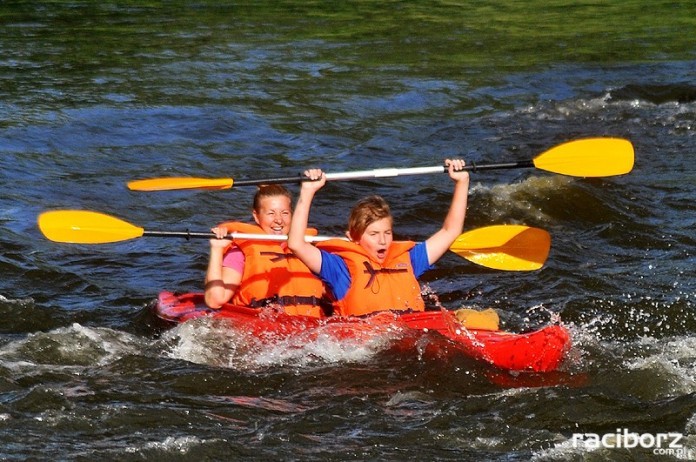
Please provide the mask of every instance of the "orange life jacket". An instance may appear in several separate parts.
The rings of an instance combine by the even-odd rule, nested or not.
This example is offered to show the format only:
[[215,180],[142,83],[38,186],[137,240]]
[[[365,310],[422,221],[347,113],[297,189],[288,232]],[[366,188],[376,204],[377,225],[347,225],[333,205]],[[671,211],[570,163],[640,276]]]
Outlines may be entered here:
[[408,251],[414,247],[415,243],[394,241],[390,246],[383,264],[372,259],[360,245],[346,241],[333,239],[328,241],[317,243],[317,247],[340,256],[346,263],[351,279],[351,283],[347,293],[341,300],[334,302],[338,314],[358,316],[378,311],[391,310],[401,311],[405,310],[424,311],[424,302],[421,296],[420,286],[415,276]]
[[[331,314],[332,304],[326,297],[323,282],[308,269],[287,247],[286,242],[254,240],[250,239],[235,239],[232,245],[236,245],[245,254],[245,262],[241,282],[231,301],[233,304],[254,307],[260,307],[273,303],[281,304],[287,314],[320,317]],[[246,223],[234,222],[225,222],[219,226],[226,226],[229,232],[266,234],[260,227]],[[309,235],[316,234],[316,230],[308,230]]]

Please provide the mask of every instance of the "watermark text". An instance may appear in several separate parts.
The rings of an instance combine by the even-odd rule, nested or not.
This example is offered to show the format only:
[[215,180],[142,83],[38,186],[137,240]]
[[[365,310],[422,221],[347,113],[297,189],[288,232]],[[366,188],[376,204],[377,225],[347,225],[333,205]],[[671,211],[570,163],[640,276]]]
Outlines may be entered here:
[[602,435],[595,433],[574,433],[571,438],[571,443],[574,448],[585,448],[591,450],[607,448],[639,448],[651,450],[656,455],[668,455],[685,460],[696,460],[696,449],[685,447],[683,443],[684,435],[678,432],[656,433],[639,433],[630,431],[627,429],[618,428],[615,433],[607,433]]

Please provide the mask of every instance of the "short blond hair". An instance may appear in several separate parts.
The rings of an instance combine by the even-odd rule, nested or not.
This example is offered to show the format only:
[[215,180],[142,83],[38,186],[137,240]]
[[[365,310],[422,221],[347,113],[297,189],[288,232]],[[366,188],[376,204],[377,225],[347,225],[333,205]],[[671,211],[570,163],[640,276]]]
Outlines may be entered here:
[[284,196],[288,198],[292,205],[292,195],[288,189],[281,185],[277,184],[265,184],[259,186],[253,200],[253,209],[256,213],[260,213],[261,204],[261,200],[268,197]]
[[348,234],[353,241],[359,241],[366,229],[369,225],[384,218],[392,219],[389,204],[380,196],[374,195],[365,198],[356,203],[352,209],[349,217],[348,226]]

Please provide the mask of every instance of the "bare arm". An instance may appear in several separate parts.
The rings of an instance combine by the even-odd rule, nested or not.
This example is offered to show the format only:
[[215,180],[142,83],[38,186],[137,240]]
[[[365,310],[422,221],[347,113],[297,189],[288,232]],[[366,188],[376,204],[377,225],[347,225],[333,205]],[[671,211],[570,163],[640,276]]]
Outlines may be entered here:
[[288,247],[313,273],[318,274],[321,268],[322,258],[320,250],[313,245],[305,241],[305,237],[309,216],[312,201],[315,194],[326,182],[326,178],[323,172],[319,169],[313,169],[305,172],[306,176],[314,180],[319,178],[319,181],[307,181],[303,182],[295,209],[293,213],[288,239]]
[[448,167],[450,177],[455,183],[455,187],[452,199],[448,213],[444,220],[442,228],[426,240],[426,246],[429,263],[433,264],[443,256],[448,250],[451,245],[462,232],[464,224],[468,199],[469,181],[469,172],[461,170],[465,165],[464,161],[457,159],[453,160],[447,159],[445,162]]
[[224,251],[231,241],[220,238],[227,234],[227,229],[223,227],[211,229],[219,238],[210,240],[210,256],[205,279],[205,304],[211,308],[217,309],[230,300],[240,285],[242,274],[231,268],[223,267],[223,263]]

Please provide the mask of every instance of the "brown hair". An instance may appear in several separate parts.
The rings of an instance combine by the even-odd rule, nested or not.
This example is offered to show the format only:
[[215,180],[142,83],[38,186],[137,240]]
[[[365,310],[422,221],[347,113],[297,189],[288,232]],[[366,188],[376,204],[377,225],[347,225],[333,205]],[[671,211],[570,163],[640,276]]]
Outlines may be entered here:
[[356,203],[350,214],[348,224],[348,231],[350,238],[354,241],[359,241],[368,226],[373,223],[384,218],[392,218],[388,203],[380,196],[374,195],[365,198]]
[[253,204],[253,210],[260,214],[260,204],[261,200],[268,197],[283,196],[287,197],[292,205],[292,195],[288,189],[281,185],[276,184],[260,185],[254,197]]

